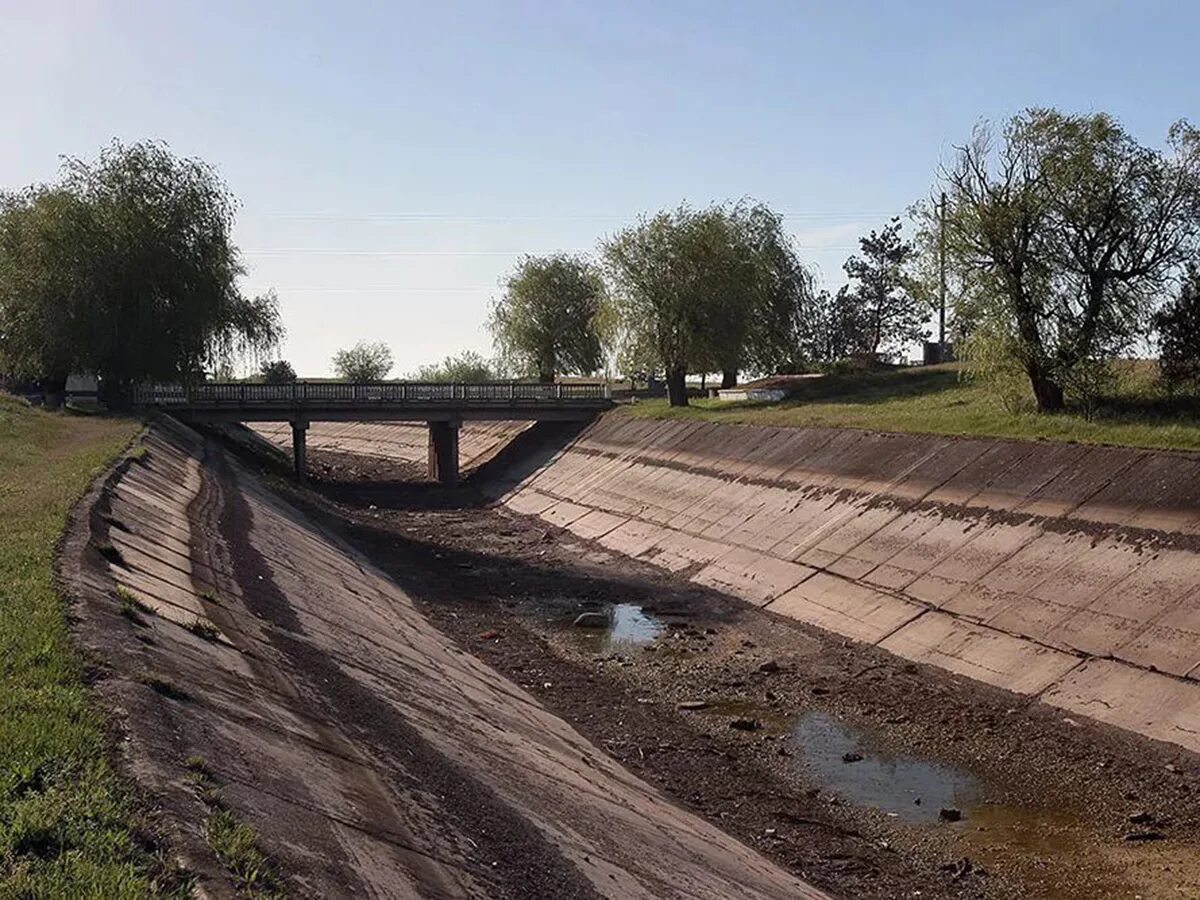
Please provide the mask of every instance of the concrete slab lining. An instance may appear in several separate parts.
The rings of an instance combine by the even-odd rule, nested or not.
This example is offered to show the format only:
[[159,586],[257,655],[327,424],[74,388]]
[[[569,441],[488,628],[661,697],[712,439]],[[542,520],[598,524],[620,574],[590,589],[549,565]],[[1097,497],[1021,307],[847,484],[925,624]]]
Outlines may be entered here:
[[[1080,713],[1200,752],[1200,728],[1189,732],[1200,698],[1200,455],[1062,444],[975,440],[814,428],[785,429],[697,422],[635,420],[615,412],[600,418],[543,468],[501,499],[512,508],[560,521],[581,536],[595,538],[607,549],[645,559],[773,611],[1008,690],[1041,697]],[[1144,714],[1117,697],[1126,681],[1131,696],[1162,691]],[[530,485],[548,496],[532,500]]]
[[[149,671],[186,688],[191,696],[163,729],[128,715],[131,745],[150,789],[194,803],[180,770],[191,742],[202,740],[221,785],[222,802],[256,827],[314,895],[345,894],[347,879],[372,896],[489,896],[486,881],[497,862],[456,830],[454,801],[417,775],[415,744],[431,747],[437,767],[455,766],[456,777],[481,784],[503,811],[501,820],[487,819],[485,831],[507,828],[502,816],[515,815],[570,869],[602,897],[817,898],[825,896],[718,829],[671,802],[544,708],[535,697],[498,674],[435,629],[397,586],[337,538],[324,532],[187,429],[166,423],[154,426],[151,453],[128,467],[107,491],[111,510],[103,525],[119,544],[121,558],[109,560],[107,574],[131,590],[156,613],[137,626],[152,640],[131,643],[130,677]],[[526,488],[508,497],[514,507],[537,511],[589,537],[604,537],[630,523],[623,518]],[[101,569],[80,579],[90,617],[110,633],[116,618],[112,587]],[[371,722],[402,721],[409,738],[374,742],[357,739],[363,727],[341,718],[345,701],[372,710]],[[186,627],[201,616],[211,620],[217,636],[195,634]]]

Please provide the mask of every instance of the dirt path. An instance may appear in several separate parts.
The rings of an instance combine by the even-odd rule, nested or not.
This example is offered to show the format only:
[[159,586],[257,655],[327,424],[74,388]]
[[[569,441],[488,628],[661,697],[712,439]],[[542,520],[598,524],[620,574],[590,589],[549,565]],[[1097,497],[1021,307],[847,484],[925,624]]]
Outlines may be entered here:
[[[431,619],[476,654],[526,688],[619,761],[697,812],[804,878],[842,896],[1190,897],[1200,895],[1200,769],[1194,756],[1054,711],[1048,707],[804,627],[661,572],[525,517],[477,505],[469,491],[451,494],[413,483],[383,462],[333,454],[313,454],[318,490],[329,502],[325,515],[421,602]],[[571,625],[581,613],[598,613],[609,625],[596,631]]]

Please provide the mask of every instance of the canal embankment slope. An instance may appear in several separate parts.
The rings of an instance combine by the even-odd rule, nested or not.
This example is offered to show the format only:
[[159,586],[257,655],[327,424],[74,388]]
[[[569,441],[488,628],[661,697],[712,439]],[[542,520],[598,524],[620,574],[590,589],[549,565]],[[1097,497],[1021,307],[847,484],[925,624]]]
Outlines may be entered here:
[[285,887],[309,895],[452,896],[821,896],[818,892],[635,777],[515,684],[467,653],[426,620],[403,591],[355,550],[276,495],[213,441],[166,419],[151,427],[138,451],[108,476],[78,512],[64,551],[63,568],[79,606],[78,636],[105,671],[96,688],[119,717],[131,766],[142,788],[160,802],[179,851],[214,896],[227,893],[212,870],[213,834],[228,813],[254,830]]
[[534,515],[612,550],[646,561],[779,614],[929,664],[1152,738],[1200,752],[1200,454],[1046,442],[975,439],[812,427],[781,428],[696,421],[643,419],[616,412],[603,416],[566,445],[497,475],[486,490],[513,511]]

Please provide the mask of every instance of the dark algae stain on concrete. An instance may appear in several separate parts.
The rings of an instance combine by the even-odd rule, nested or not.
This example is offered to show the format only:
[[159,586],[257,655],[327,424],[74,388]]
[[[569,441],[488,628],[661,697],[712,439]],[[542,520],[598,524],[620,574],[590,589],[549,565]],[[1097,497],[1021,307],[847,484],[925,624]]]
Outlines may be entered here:
[[[220,533],[229,548],[235,575],[249,609],[281,629],[269,631],[272,644],[302,679],[324,711],[353,738],[369,747],[386,778],[393,781],[397,789],[436,798],[438,812],[454,823],[478,850],[474,858],[491,862],[475,864],[473,873],[493,896],[517,898],[535,897],[596,897],[591,885],[545,838],[533,824],[500,801],[493,793],[454,762],[435,750],[392,706],[350,675],[305,637],[296,613],[274,581],[269,565],[248,538],[254,522],[242,491],[227,490],[220,516]],[[236,471],[226,465],[224,475],[230,485],[237,485]],[[431,873],[427,883],[437,884],[437,876]]]

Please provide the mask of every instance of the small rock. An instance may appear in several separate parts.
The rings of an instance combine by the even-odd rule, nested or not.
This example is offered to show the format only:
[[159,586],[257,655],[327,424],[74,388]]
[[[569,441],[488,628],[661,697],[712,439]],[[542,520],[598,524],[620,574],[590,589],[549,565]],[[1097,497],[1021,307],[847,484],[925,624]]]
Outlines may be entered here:
[[1131,824],[1140,825],[1150,824],[1153,820],[1153,816],[1149,812],[1142,810],[1130,814],[1127,818]]
[[811,693],[816,696],[820,696],[825,695],[829,693],[829,689],[824,687],[819,686],[815,686],[811,688]]
[[482,632],[478,635],[478,639],[486,641],[498,639],[500,636],[500,632],[493,629]]
[[842,761],[845,763],[852,763],[862,761],[863,757],[860,753],[850,751],[842,754]]
[[1145,830],[1126,833],[1122,839],[1127,842],[1148,842],[1162,840],[1165,836],[1160,832],[1152,830]]
[[540,539],[542,543],[546,543],[553,542],[554,538],[552,533],[548,530],[543,532]]
[[1173,764],[1167,764],[1165,767],[1166,771],[1170,773],[1177,773],[1179,770],[1177,766]]
[[957,861],[944,864],[940,867],[941,870],[951,873],[951,877],[956,880],[959,880],[967,877],[974,873],[984,874],[982,870],[977,868],[969,858],[964,857]]
[[764,832],[766,836],[771,837],[775,836],[778,830],[774,828],[767,828]]
[[948,822],[959,822],[962,818],[962,813],[959,809],[951,807],[944,807],[939,810],[939,819]]
[[781,669],[780,664],[775,660],[768,660],[759,666],[758,671],[764,674],[773,674],[778,673]]
[[754,719],[744,718],[738,718],[730,721],[729,728],[744,731],[755,731],[761,729],[761,723]]
[[604,629],[609,627],[609,621],[607,616],[602,613],[596,612],[583,612],[578,615],[572,624],[576,627],[591,629]]
[[677,703],[677,709],[687,711],[702,710],[710,707],[710,702],[703,700],[690,700]]

